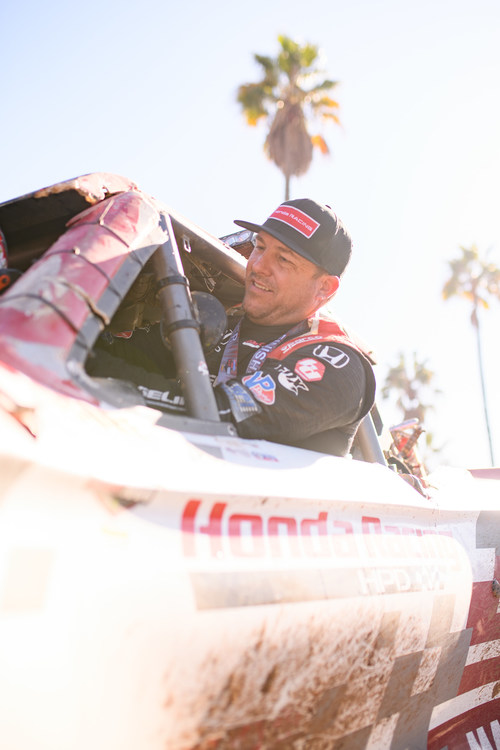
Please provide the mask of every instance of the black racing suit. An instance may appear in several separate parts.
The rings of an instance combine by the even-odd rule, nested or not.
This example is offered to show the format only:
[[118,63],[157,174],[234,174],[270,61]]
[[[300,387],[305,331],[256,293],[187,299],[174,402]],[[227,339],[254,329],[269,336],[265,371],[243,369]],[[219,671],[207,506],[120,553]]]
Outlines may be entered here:
[[[338,324],[325,317],[303,321],[296,326],[263,326],[252,323],[240,314],[228,319],[228,328],[220,345],[206,356],[208,368],[213,382],[221,418],[232,421],[241,437],[268,440],[342,456],[349,452],[357,426],[374,404],[375,380],[369,358]],[[179,382],[174,379],[175,367],[170,353],[164,348],[157,325],[149,332],[135,331],[130,341],[113,338],[101,341],[99,357],[88,366],[89,374],[129,378],[138,385],[147,403],[175,413],[184,412],[184,402]],[[230,355],[226,351],[240,320],[239,335]]]
[[[260,326],[243,317],[240,324],[236,370],[226,375],[227,382],[216,382],[215,388],[219,407],[228,406],[239,435],[246,438],[259,438],[344,456],[349,452],[355,432],[361,420],[371,410],[375,395],[375,378],[368,357],[337,323],[325,317],[305,321],[290,330],[290,326]],[[217,376],[225,350],[238,318],[229,320],[230,327],[219,347],[207,357],[209,372]],[[256,407],[240,414],[238,400],[242,387],[250,396]],[[274,346],[260,360],[258,353],[262,346],[274,341]]]

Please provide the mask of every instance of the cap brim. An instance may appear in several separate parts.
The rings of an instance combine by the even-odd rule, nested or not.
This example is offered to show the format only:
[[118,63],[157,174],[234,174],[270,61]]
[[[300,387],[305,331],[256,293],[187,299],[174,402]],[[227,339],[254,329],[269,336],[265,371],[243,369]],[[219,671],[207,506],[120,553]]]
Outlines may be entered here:
[[295,243],[291,242],[289,238],[280,233],[278,229],[276,229],[240,220],[234,220],[234,223],[239,226],[257,233],[261,231],[266,233],[283,243],[283,245],[287,247],[316,266],[322,268],[313,257],[306,253],[304,251],[300,246],[295,246]]
[[240,220],[234,220],[235,224],[244,228],[250,230],[254,232],[265,231],[261,225],[259,225],[244,221]]

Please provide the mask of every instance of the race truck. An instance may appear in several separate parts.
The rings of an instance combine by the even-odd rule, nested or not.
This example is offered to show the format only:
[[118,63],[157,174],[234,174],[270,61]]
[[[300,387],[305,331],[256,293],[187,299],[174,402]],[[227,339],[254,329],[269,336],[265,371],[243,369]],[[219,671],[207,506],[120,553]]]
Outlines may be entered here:
[[[228,311],[242,302],[246,261],[253,242],[249,232],[213,237],[124,177],[91,173],[0,204],[0,423],[0,746],[6,750],[397,750],[499,750],[500,739],[500,470],[442,467],[427,476],[416,452],[417,425],[403,424],[386,431],[375,408],[360,425],[351,455],[342,457],[273,442],[240,438],[233,424],[221,421],[206,365],[206,352],[220,340]],[[130,359],[116,366],[127,346],[150,334],[159,329],[166,363],[181,383],[186,408],[177,412],[167,389],[138,385]],[[115,368],[106,372],[106,344],[113,348]]]

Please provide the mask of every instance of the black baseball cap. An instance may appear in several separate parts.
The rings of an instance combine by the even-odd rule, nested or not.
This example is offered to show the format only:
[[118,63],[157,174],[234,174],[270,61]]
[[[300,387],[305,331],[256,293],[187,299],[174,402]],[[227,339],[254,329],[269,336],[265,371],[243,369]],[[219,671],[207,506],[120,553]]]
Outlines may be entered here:
[[295,199],[283,202],[261,225],[236,219],[235,224],[255,232],[264,231],[303,257],[335,276],[341,276],[351,258],[352,244],[350,236],[342,223],[330,207],[309,199]]

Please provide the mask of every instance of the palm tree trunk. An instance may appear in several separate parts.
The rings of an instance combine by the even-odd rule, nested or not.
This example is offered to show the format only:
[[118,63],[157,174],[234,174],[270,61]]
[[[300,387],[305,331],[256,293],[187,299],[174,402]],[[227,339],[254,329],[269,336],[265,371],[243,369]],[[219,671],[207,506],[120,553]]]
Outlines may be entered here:
[[285,201],[288,201],[290,197],[290,177],[289,175],[285,175]]
[[481,339],[479,321],[476,312],[474,324],[476,332],[476,336],[478,359],[480,377],[481,383],[483,404],[485,421],[487,432],[490,455],[491,465],[493,468],[495,465],[494,454],[489,419],[485,383]]

